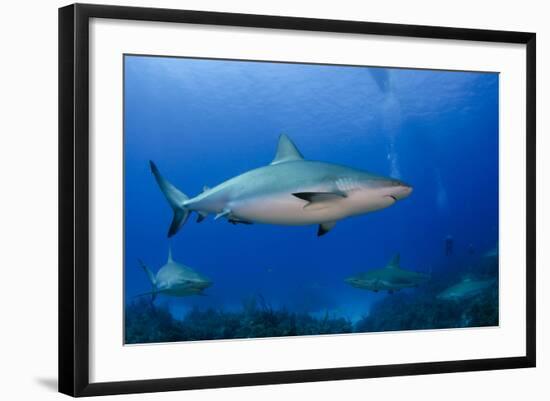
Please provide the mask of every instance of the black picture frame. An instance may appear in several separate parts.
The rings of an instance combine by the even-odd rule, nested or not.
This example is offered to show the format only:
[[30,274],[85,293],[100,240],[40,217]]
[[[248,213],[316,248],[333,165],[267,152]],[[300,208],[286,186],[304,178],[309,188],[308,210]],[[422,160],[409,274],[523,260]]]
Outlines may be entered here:
[[[536,96],[536,37],[533,33],[395,24],[211,12],[98,5],[74,4],[59,9],[59,343],[59,391],[72,396],[86,396],[226,387],[365,378],[534,367],[536,363],[536,290],[535,286],[536,202],[535,196]],[[95,383],[89,381],[89,191],[89,118],[88,114],[89,78],[89,20],[93,18],[152,21],[214,25],[378,35],[526,44],[526,114],[527,178],[526,251],[526,355],[518,357],[401,364],[238,374]]]

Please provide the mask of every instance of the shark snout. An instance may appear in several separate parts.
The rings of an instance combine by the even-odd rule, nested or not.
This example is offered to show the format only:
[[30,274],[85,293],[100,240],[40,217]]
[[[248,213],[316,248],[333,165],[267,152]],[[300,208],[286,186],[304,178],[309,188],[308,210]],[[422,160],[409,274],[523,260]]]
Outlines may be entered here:
[[206,278],[202,278],[202,279],[194,281],[191,286],[197,290],[201,291],[212,286],[213,282],[210,280]]
[[413,187],[406,184],[405,184],[398,186],[398,191],[396,195],[393,195],[399,200],[401,200],[407,197],[412,193],[413,189]]
[[388,186],[387,185],[388,191],[387,197],[388,195],[396,201],[401,200],[407,198],[411,194],[413,190],[412,186],[402,181],[398,180],[392,180]]

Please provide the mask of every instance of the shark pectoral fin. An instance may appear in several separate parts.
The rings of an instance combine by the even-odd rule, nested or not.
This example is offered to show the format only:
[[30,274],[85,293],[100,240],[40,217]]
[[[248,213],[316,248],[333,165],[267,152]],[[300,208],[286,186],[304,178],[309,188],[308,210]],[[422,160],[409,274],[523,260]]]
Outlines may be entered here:
[[224,209],[214,217],[214,220],[217,220],[223,217],[225,217],[231,214],[231,210],[226,208],[227,209]]
[[208,215],[208,213],[206,212],[197,212],[198,214],[196,221],[198,223],[202,222]]
[[155,288],[156,284],[156,278],[154,274],[145,263],[140,260],[142,259],[138,259],[139,264],[146,274],[153,288]]
[[157,291],[148,291],[150,292],[141,293],[134,296],[133,298],[135,298],[147,296],[151,296],[151,302],[154,302],[159,292]]
[[328,232],[336,225],[336,221],[332,221],[334,222],[328,222],[320,224],[318,228],[317,236],[322,236]]
[[318,202],[326,202],[334,200],[338,200],[347,197],[346,193],[340,192],[300,192],[298,193],[293,193],[292,195],[300,199],[307,201],[311,203]]
[[304,209],[317,210],[329,207],[329,202],[339,200],[348,196],[345,193],[337,191],[338,192],[307,192],[293,193],[292,195],[309,203],[304,204]]

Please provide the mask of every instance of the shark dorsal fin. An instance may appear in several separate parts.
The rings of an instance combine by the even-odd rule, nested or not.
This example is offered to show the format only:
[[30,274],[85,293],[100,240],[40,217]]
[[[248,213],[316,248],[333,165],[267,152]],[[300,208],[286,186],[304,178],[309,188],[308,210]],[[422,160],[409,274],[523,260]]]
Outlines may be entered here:
[[172,253],[171,246],[169,246],[168,253],[168,258],[167,263],[169,263],[173,262]]
[[286,134],[282,134],[279,139],[276,156],[271,163],[273,165],[281,163],[290,161],[303,160],[304,158],[300,152],[294,144]]
[[400,254],[398,253],[394,255],[386,267],[389,268],[399,268],[400,266]]

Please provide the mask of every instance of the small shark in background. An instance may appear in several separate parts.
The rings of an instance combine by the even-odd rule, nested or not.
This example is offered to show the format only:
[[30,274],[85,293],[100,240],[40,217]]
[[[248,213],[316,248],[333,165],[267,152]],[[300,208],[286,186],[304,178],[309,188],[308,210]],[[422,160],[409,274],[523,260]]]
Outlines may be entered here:
[[212,285],[212,282],[189,267],[174,261],[171,253],[171,249],[168,250],[168,259],[165,265],[160,268],[156,275],[140,260],[140,264],[147,275],[152,286],[152,290],[138,296],[151,295],[153,302],[158,294],[160,294],[180,297],[194,295],[204,295],[203,291]]
[[417,287],[431,278],[429,274],[402,269],[400,266],[400,255],[396,254],[391,260],[386,267],[365,272],[345,279],[346,283],[356,288],[368,290],[375,292],[387,290],[390,294],[403,288],[412,288]]
[[215,214],[215,220],[223,218],[234,224],[250,224],[254,222],[281,225],[304,225],[319,224],[317,236],[323,235],[332,229],[338,220],[386,208],[411,195],[412,187],[402,181],[339,165],[305,159],[287,135],[280,135],[276,156],[269,165],[248,171],[230,179],[212,188],[205,187],[202,193],[193,198],[189,198],[163,177],[154,163],[150,162],[152,172],[161,190],[174,212],[173,220],[168,232],[168,238],[176,234],[186,221],[192,211],[198,213],[197,221],[201,222],[209,214]]
[[449,287],[437,295],[437,298],[441,300],[452,301],[459,301],[474,297],[482,293],[497,281],[494,279],[474,279],[468,276],[458,283]]

